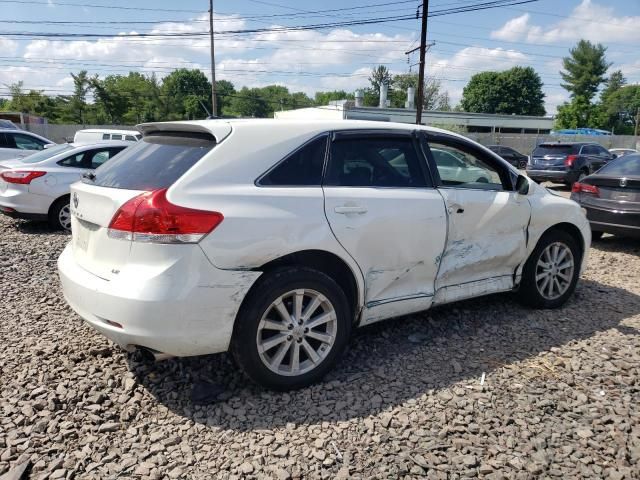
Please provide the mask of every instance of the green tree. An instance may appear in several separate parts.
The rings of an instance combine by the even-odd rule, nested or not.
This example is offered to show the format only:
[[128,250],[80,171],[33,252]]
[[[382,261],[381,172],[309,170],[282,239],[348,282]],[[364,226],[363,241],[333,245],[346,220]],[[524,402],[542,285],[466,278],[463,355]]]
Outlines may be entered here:
[[93,123],[90,113],[92,109],[87,103],[86,98],[91,89],[91,80],[86,70],[81,70],[78,74],[70,73],[73,80],[74,87],[74,91],[72,95],[62,95],[59,97],[62,102],[61,121],[71,123],[80,124]]
[[605,80],[604,75],[611,64],[607,62],[605,57],[606,47],[600,44],[595,45],[588,41],[584,40],[580,40],[576,46],[570,50],[570,56],[563,58],[563,65],[564,71],[559,71],[564,82],[562,85],[570,94],[572,98],[581,97],[590,103],[600,86]]
[[635,118],[639,111],[640,107],[640,85],[627,85],[617,89],[606,97],[606,103],[601,104],[600,108],[606,121],[602,127],[612,130],[618,134],[634,134],[635,124]]
[[328,105],[332,101],[342,100],[345,99],[352,100],[355,98],[354,94],[350,94],[343,90],[336,90],[332,91],[320,91],[315,93],[314,101],[315,105],[320,106],[324,106]]
[[[450,109],[448,92],[442,90],[442,86],[440,80],[432,77],[427,77],[424,81],[423,110],[445,110]],[[410,73],[405,74],[394,75],[393,80],[394,89],[388,94],[391,101],[391,106],[397,108],[404,108],[407,97],[407,91],[409,87],[413,87],[416,91],[414,101],[417,102],[417,89],[419,77],[418,74]]]
[[501,72],[483,72],[473,75],[468,84],[464,87],[461,103],[462,110],[470,112],[527,115],[533,115],[540,116],[545,114],[543,84],[537,72],[531,67],[515,67]]
[[[564,82],[562,86],[570,93],[571,100],[558,107],[558,114],[556,120],[556,128],[572,128],[596,126],[606,122],[606,115],[602,114],[602,109],[594,105],[592,101],[598,90],[605,81],[605,73],[611,64],[606,61],[606,47],[600,44],[594,44],[585,40],[580,40],[576,46],[570,50],[570,55],[562,60],[564,70],[559,72]],[[611,86],[615,89],[620,78],[617,74],[613,79],[614,84]]]
[[372,69],[371,73],[368,79],[370,83],[370,87],[364,90],[364,106],[377,106],[379,103],[379,95],[380,87],[383,83],[389,86],[388,94],[388,98],[390,98],[393,87],[393,78],[387,67],[383,65],[378,65]]
[[236,93],[234,85],[230,82],[226,80],[216,80],[216,87],[217,111],[215,113],[216,116],[219,116],[227,114],[226,111],[231,104],[233,97]]
[[203,72],[196,69],[188,69],[182,68],[174,71],[168,75],[163,79],[161,92],[164,98],[164,115],[167,120],[172,120],[202,118],[206,118],[206,112],[202,107],[196,108],[200,102],[204,103],[209,111],[211,111],[211,84]]

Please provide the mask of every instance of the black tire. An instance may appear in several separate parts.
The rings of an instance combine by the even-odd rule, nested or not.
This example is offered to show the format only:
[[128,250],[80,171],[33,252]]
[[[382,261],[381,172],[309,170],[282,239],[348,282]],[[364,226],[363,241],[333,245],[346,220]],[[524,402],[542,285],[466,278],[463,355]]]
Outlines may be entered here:
[[476,183],[487,183],[489,182],[487,178],[485,177],[481,177],[477,179]]
[[527,165],[528,161],[527,160],[523,160],[518,163],[518,167],[521,170],[526,170]]
[[[58,199],[54,202],[49,211],[48,218],[48,222],[51,227],[57,229],[63,230],[70,231],[71,228],[70,223],[70,197],[69,196]],[[63,212],[65,208],[68,213],[69,222],[63,222],[61,217]]]
[[592,240],[596,241],[601,239],[604,233],[603,231],[593,231],[592,229]]
[[[281,391],[301,388],[317,382],[329,371],[346,348],[350,334],[352,314],[346,295],[335,281],[323,273],[310,268],[293,266],[280,268],[260,277],[247,296],[241,307],[236,320],[230,350],[236,363],[251,380],[267,388]],[[326,298],[335,311],[336,323],[335,340],[326,356],[312,369],[298,375],[282,375],[272,370],[263,362],[258,349],[258,331],[261,320],[276,299],[298,289],[305,289],[317,292]],[[292,351],[286,346],[287,352],[284,358],[288,360],[288,366],[294,365],[291,359]],[[304,356],[309,360],[309,356],[305,352],[300,354],[301,362]]]
[[[551,309],[560,307],[567,301],[574,291],[578,280],[582,259],[582,255],[576,239],[565,231],[553,229],[547,232],[542,236],[526,263],[524,267],[520,287],[517,292],[517,297],[520,302],[531,307],[545,309]],[[574,265],[572,277],[568,288],[563,294],[556,298],[552,299],[547,298],[541,294],[536,283],[536,273],[538,262],[542,254],[547,247],[556,242],[561,243],[570,249],[573,259]]]

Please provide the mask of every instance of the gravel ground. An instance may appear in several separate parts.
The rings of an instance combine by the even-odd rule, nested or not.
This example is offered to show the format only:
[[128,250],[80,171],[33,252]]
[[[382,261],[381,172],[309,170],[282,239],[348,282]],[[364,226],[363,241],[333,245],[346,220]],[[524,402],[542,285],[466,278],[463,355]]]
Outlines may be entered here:
[[[82,323],[61,298],[54,261],[70,237],[37,224],[1,218],[0,227],[0,476],[29,458],[32,478],[416,478],[632,478],[640,478],[640,242],[607,236],[591,250],[590,265],[569,305],[558,311],[530,311],[519,306],[507,295],[488,297],[369,327],[356,332],[339,367],[322,384],[292,393],[270,393],[252,385],[236,372],[226,355],[174,360],[153,364],[124,353]],[[191,400],[193,388],[221,386],[224,390],[213,403],[200,407]]]

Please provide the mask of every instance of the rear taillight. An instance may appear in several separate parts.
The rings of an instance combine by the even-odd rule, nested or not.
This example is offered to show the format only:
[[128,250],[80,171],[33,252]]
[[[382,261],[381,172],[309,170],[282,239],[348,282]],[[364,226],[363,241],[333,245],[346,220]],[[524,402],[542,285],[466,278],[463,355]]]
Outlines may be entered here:
[[153,243],[195,243],[219,225],[224,217],[220,212],[197,210],[174,205],[166,199],[166,189],[142,193],[128,201],[118,209],[111,221],[108,230],[109,237],[119,239]]
[[43,176],[47,173],[43,171],[29,171],[13,170],[9,170],[4,172],[0,175],[4,181],[8,183],[19,184],[30,184],[32,180]]
[[578,157],[578,155],[568,155],[565,160],[564,163],[565,166],[571,167]]
[[575,182],[572,187],[572,193],[583,193],[593,195],[599,197],[600,192],[597,186],[592,185],[584,183]]

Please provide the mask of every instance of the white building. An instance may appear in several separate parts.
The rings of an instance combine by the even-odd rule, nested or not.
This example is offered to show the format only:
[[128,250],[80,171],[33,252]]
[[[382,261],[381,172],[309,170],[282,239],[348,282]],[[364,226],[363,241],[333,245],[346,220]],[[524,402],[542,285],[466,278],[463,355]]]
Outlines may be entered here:
[[[546,117],[475,113],[448,111],[424,111],[422,115],[422,124],[453,129],[460,128],[470,133],[516,133],[547,134],[552,130],[554,121],[552,117]],[[275,119],[349,119],[372,120],[390,122],[415,123],[416,109],[407,108],[371,107],[356,106],[356,102],[349,100],[332,101],[328,106],[315,107],[284,111],[274,112]]]

